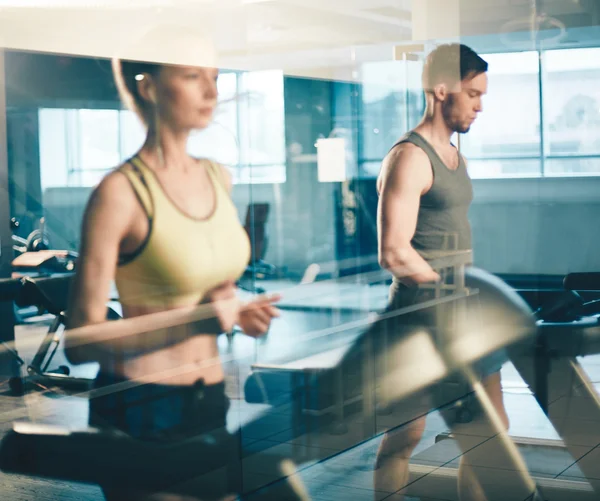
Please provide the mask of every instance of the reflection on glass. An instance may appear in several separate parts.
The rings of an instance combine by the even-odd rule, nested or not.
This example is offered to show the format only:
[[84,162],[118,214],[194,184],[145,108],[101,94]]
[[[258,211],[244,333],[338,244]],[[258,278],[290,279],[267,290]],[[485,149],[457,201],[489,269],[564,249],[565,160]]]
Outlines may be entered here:
[[141,124],[135,114],[128,110],[102,109],[55,109],[41,108],[39,112],[40,136],[40,154],[42,191],[49,187],[70,186],[90,187],[95,185],[112,169],[139,149],[144,139],[144,132]]
[[373,176],[372,162],[380,163],[391,147],[401,136],[418,123],[424,111],[424,102],[421,81],[422,61],[383,61],[367,63],[362,66],[362,98],[360,116],[362,120],[362,126],[359,130],[359,144],[362,138],[359,161],[361,166],[360,174],[367,177]]
[[566,156],[563,158],[550,158],[545,160],[545,173],[550,176],[573,177],[577,176],[596,175],[600,172],[600,156],[591,158],[587,157],[570,156]]
[[206,129],[191,136],[188,149],[192,155],[211,158],[232,168],[233,183],[282,183],[286,181],[283,76],[282,71],[258,71],[242,73],[227,72],[220,75],[218,81],[220,104],[217,110],[214,123]]
[[188,149],[191,155],[198,157],[206,157],[228,166],[236,166],[239,161],[238,130],[238,119],[236,98],[237,94],[237,77],[236,73],[229,72],[220,74],[218,79],[219,103],[215,112],[214,121],[204,130],[192,133],[188,143]]
[[[485,177],[533,175],[540,175],[540,161],[535,159],[540,157],[540,120],[538,70],[538,57],[536,52],[523,52],[521,53],[491,54],[481,56],[489,63],[488,78],[488,94],[483,99],[483,112],[478,117],[468,134],[461,136],[461,150],[469,160],[470,172],[473,177]],[[526,158],[527,162],[513,162],[510,158]],[[476,165],[477,160],[483,161]],[[521,170],[518,165],[524,165]]]
[[240,115],[240,120],[244,125],[240,129],[241,158],[238,176],[238,182],[263,183],[284,183],[286,178],[285,167],[284,85],[283,71],[259,71],[245,73],[240,76],[239,92],[242,97],[239,109]]
[[83,169],[104,169],[108,166],[117,165],[120,160],[118,111],[108,110],[92,110],[80,109],[76,115],[76,131],[78,138],[75,148],[79,159],[73,167]]
[[546,141],[546,155],[552,160],[546,163],[546,173],[551,174],[587,174],[600,172],[597,159],[582,158],[582,155],[600,155],[600,87],[598,83],[600,79],[600,49],[596,48],[547,51],[544,55],[544,79],[543,83],[544,95],[552,98],[544,99],[544,114]]
[[[230,427],[257,416],[254,403],[261,403],[268,420],[241,437],[259,446],[297,449],[315,459],[326,459],[324,468],[353,479],[356,470],[365,471],[365,499],[371,499],[371,481],[380,437],[367,441],[385,428],[408,420],[419,402],[399,406],[396,413],[386,411],[383,387],[365,388],[362,362],[345,366],[341,372],[331,370],[388,302],[388,275],[377,263],[376,182],[383,158],[397,139],[417,124],[423,114],[422,62],[385,61],[366,63],[359,67],[360,81],[342,82],[285,76],[282,71],[222,72],[218,82],[220,102],[212,126],[191,136],[187,149],[194,156],[211,158],[230,167],[235,184],[234,201],[252,243],[252,260],[239,283],[244,300],[256,293],[283,292],[282,313],[264,340],[256,341],[236,334],[219,338],[219,349],[230,356],[225,367],[231,399]],[[489,54],[489,93],[484,99],[484,110],[469,133],[459,139],[472,178],[573,177],[600,173],[600,49],[573,49],[543,52],[540,90],[539,60],[536,52]],[[529,183],[518,179],[509,183],[492,181],[474,186],[478,199],[471,213],[477,264],[499,273],[559,275],[566,269],[596,269],[590,205],[580,199],[579,186],[588,185],[593,196],[593,183],[559,183],[561,194],[546,189],[558,183],[532,183],[545,188],[532,191]],[[77,249],[83,208],[91,188],[111,169],[137,151],[145,137],[144,128],[134,114],[108,101],[89,101],[94,109],[81,109],[81,100],[67,99],[72,89],[65,86],[61,109],[46,101],[38,113],[43,209],[55,248]],[[39,191],[24,138],[10,150],[13,173],[18,169],[29,193]],[[397,381],[409,382],[437,367],[431,357],[422,365],[422,349],[418,357],[395,365],[407,375],[399,379],[383,362],[374,368]],[[345,148],[334,151],[334,161],[318,163],[316,144],[334,144],[343,139]],[[432,439],[448,429],[438,413],[428,416],[427,435]],[[511,419],[511,430],[516,436],[534,432],[531,419]],[[319,178],[319,166],[331,171],[336,164],[342,174],[334,180]],[[262,385],[245,385],[252,363],[255,376],[264,367]],[[362,399],[378,406],[378,413],[362,418]],[[507,386],[525,388],[511,366]],[[331,490],[330,499],[347,499],[348,491]],[[536,426],[535,432],[544,438],[555,431]],[[522,402],[508,396],[508,406],[512,411]],[[391,343],[385,353],[408,352]],[[266,455],[262,449],[251,459],[258,464]],[[424,440],[414,457],[425,451],[431,444]],[[567,210],[561,203],[562,196],[569,197]],[[11,130],[27,129],[18,122]],[[307,280],[315,266],[319,271]],[[345,154],[345,171],[340,158]]]
[[538,159],[502,158],[496,158],[494,159],[482,159],[468,160],[468,171],[470,176],[475,179],[480,178],[523,177],[533,177],[539,175],[540,161]]

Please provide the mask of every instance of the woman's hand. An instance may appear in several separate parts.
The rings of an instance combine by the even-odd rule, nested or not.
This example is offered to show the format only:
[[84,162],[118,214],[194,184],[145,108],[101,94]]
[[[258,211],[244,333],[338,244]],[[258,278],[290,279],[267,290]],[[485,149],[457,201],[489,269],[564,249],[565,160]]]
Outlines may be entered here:
[[260,337],[268,332],[272,319],[280,316],[280,310],[272,305],[281,299],[281,295],[277,295],[262,296],[247,303],[242,307],[239,313],[238,325],[246,335],[253,337]]
[[210,304],[215,314],[214,319],[218,324],[220,332],[231,332],[234,326],[238,321],[242,304],[236,293],[237,288],[234,282],[228,281],[214,288],[207,293],[203,302]]

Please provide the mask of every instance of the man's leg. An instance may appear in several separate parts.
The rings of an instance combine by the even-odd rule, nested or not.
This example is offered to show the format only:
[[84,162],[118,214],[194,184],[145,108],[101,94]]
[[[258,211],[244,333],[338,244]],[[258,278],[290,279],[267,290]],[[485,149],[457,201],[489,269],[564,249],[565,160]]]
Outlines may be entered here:
[[[470,465],[468,465],[463,455],[460,461],[458,477],[458,490],[460,501],[485,501],[486,498],[480,485]],[[506,430],[508,430],[509,422],[507,414],[504,405],[502,392],[500,372],[496,372],[483,380],[483,384],[495,409],[500,417]]]
[[374,491],[396,492],[404,488],[409,483],[409,464],[412,453],[421,440],[426,424],[426,416],[431,408],[431,400],[428,394],[414,396],[393,410],[393,415],[397,416],[397,422],[404,424],[386,432],[378,449],[375,466],[374,479]]
[[[411,455],[415,448],[419,444],[425,428],[426,417],[424,416],[417,419],[397,430],[392,431],[385,434],[377,453],[376,464],[376,469],[374,475],[374,491],[395,492],[407,485],[409,478],[409,463]],[[376,494],[375,499],[378,498]]]

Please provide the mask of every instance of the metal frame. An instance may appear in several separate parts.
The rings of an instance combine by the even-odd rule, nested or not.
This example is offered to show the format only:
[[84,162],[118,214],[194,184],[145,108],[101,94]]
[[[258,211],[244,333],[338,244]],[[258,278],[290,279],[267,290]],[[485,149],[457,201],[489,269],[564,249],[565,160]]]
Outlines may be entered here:
[[[7,142],[6,88],[4,50],[0,48],[0,214],[4,215],[0,219],[0,278],[10,278],[12,273],[12,267],[11,263],[13,258],[12,237],[12,231],[10,225],[10,211],[9,173]],[[1,302],[0,307],[0,317],[2,321],[0,328],[0,340],[6,348],[5,343],[14,345],[15,337],[14,323],[15,323],[13,306],[12,302]],[[11,350],[7,350],[6,354],[2,354],[2,365],[8,364],[7,374],[15,375],[19,372],[17,360]],[[3,366],[2,373],[5,370]]]

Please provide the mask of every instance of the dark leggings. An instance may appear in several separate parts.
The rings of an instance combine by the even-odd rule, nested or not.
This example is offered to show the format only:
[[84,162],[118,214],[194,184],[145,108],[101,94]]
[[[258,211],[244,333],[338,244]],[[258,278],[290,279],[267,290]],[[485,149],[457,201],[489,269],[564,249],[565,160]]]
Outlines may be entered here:
[[[101,485],[107,501],[134,501],[146,499],[153,493],[177,494],[203,500],[220,499],[227,495],[238,494],[244,499],[260,500],[277,499],[294,501],[301,499],[288,480],[281,480],[278,488],[272,489],[273,493],[243,495],[241,463],[245,454],[241,445],[241,431],[232,434],[226,430],[226,416],[230,403],[223,383],[208,386],[199,381],[193,386],[173,386],[152,384],[142,385],[90,399],[90,425],[119,432],[149,446],[148,453],[131,459],[131,468],[119,477],[106,482]],[[261,460],[276,478],[284,479],[286,475],[282,470],[282,460],[287,458],[265,455]],[[110,391],[110,385],[117,383],[128,383],[100,374],[95,387]]]

